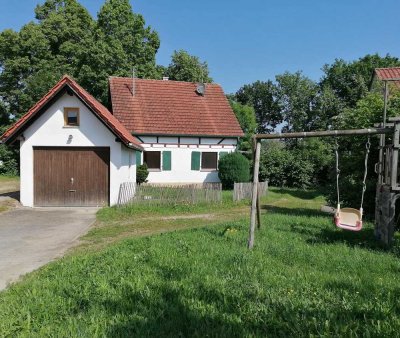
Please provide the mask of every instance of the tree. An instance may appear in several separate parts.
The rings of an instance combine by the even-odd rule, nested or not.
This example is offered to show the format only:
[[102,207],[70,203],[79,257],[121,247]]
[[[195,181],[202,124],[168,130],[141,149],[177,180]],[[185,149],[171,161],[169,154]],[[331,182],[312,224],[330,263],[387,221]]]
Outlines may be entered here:
[[0,35],[0,100],[7,108],[8,112],[18,117],[25,112],[38,100],[66,73],[72,76],[84,87],[103,103],[107,103],[108,95],[107,78],[112,75],[131,76],[134,66],[138,77],[161,78],[161,73],[155,62],[155,56],[160,43],[157,33],[147,26],[142,16],[133,12],[128,0],[107,0],[100,11],[98,21],[93,20],[87,10],[75,0],[46,0],[42,5],[38,5],[35,10],[37,23],[31,22],[22,27],[21,31],[4,30]]
[[258,127],[258,132],[263,133],[271,133],[282,120],[279,103],[277,97],[277,89],[273,82],[268,80],[267,82],[257,81],[251,84],[245,85],[238,90],[235,95],[235,100],[244,105],[249,105],[254,108]]
[[208,66],[206,62],[201,62],[199,58],[195,56],[188,54],[185,50],[174,51],[174,52],[171,58],[171,62],[166,70],[165,74],[172,80],[180,81],[197,82],[210,83],[213,81],[209,74]]
[[[364,172],[364,165],[367,137],[355,137],[338,138],[339,145],[340,167],[340,179],[339,181],[342,204],[348,206],[358,208],[360,203],[362,184]],[[335,129],[352,129],[367,128],[382,121],[383,105],[383,98],[381,94],[375,93],[370,93],[360,100],[359,100],[354,108],[346,108],[337,118],[334,125]],[[378,153],[379,137],[371,136],[371,143],[368,166],[367,187],[364,202],[364,209],[366,214],[373,214],[374,210],[377,176],[374,171],[374,166],[378,161]],[[388,116],[398,116],[400,111],[400,94],[396,93],[389,99],[388,112]],[[332,168],[332,187],[328,191],[327,198],[332,205],[336,205],[336,191],[334,177],[335,173]]]
[[99,12],[98,22],[94,20],[86,9],[76,0],[47,0],[42,4],[37,6],[35,10],[36,22],[31,22],[23,26],[19,32],[8,29],[0,32],[0,129],[4,129],[11,121],[9,117],[19,118],[23,114],[36,102],[65,74],[71,75],[97,99],[106,105],[108,98],[108,77],[113,75],[124,76],[132,76],[132,70],[134,66],[138,77],[160,78],[163,70],[155,64],[155,56],[160,44],[158,34],[146,25],[142,16],[133,12],[128,0],[107,0]]
[[282,116],[285,123],[284,131],[310,131],[318,128],[321,120],[321,113],[317,108],[317,103],[319,88],[315,82],[306,77],[300,72],[293,73],[285,72],[284,74],[276,76],[277,86],[277,95]]
[[313,160],[306,157],[303,152],[292,151],[285,146],[285,144],[279,141],[271,141],[263,143],[260,161],[260,170],[259,177],[260,181],[268,180],[270,185],[275,186],[281,186],[304,188],[309,187],[313,182],[314,164]]
[[372,75],[375,68],[386,67],[400,66],[400,61],[397,57],[393,57],[387,54],[386,56],[382,57],[377,54],[372,55],[367,55],[355,61],[347,62],[342,59],[336,59],[334,63],[330,65],[327,64],[323,66],[324,75],[321,81],[321,88],[329,87],[342,102],[345,106],[353,108],[355,107],[358,101],[367,95]]
[[239,149],[245,151],[249,151],[252,147],[251,142],[251,138],[257,130],[257,124],[255,114],[253,107],[239,103],[230,99],[229,102],[242,129],[245,134],[245,136],[240,139],[239,144]]

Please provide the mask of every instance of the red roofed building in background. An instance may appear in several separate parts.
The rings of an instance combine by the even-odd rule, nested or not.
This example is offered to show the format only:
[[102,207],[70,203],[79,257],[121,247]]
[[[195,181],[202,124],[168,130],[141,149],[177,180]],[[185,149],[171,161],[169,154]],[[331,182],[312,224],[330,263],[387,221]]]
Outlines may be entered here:
[[372,83],[376,80],[382,81],[383,82],[387,82],[394,85],[398,88],[400,88],[400,67],[391,67],[389,68],[376,68],[373,75],[372,82]]
[[236,149],[238,139],[243,133],[221,87],[215,84],[202,84],[183,82],[111,77],[109,85],[111,101],[110,111],[68,76],[64,77],[19,120],[1,136],[0,141],[7,144],[20,143],[21,203],[26,206],[95,206],[116,204],[121,198],[121,186],[136,181],[136,166],[144,162],[149,168],[148,182],[170,184],[218,182],[218,161],[221,156]]

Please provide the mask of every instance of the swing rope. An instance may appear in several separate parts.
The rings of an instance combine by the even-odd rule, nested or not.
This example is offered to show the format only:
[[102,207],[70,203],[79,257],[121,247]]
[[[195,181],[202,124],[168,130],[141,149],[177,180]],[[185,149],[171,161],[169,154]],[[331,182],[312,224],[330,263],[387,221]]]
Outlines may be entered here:
[[368,141],[367,139],[366,148],[365,163],[365,168],[363,180],[362,184],[363,184],[362,190],[361,205],[360,207],[361,217],[363,213],[363,207],[364,197],[366,189],[366,182],[368,170],[368,161],[370,150],[371,143],[370,140],[370,136],[368,136]]
[[339,180],[340,173],[339,164],[339,147],[337,137],[335,137],[335,148],[336,166],[336,182],[337,200],[337,212],[339,212],[340,208],[340,199]]
[[[368,162],[371,144],[370,140],[370,136],[369,135],[365,146],[366,150],[364,164],[364,174],[362,184],[361,204],[359,209],[360,223],[362,220],[363,212],[363,208],[364,198],[367,186],[366,187],[366,182],[368,171]],[[336,215],[340,216],[340,198],[339,179],[340,175],[339,162],[339,146],[338,141],[336,136],[335,141],[335,146],[336,168],[336,178],[337,200],[337,206]],[[338,227],[342,227],[344,226],[340,226]]]

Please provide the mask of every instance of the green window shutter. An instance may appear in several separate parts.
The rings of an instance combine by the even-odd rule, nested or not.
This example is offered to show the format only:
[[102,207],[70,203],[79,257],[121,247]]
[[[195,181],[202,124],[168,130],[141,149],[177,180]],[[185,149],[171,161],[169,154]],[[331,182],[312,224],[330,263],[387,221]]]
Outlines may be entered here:
[[171,151],[163,151],[163,155],[162,153],[163,159],[163,170],[166,171],[171,171]]
[[138,166],[142,164],[141,161],[141,157],[142,153],[139,151],[135,151],[136,155],[136,165]]
[[219,151],[219,158],[221,158],[229,153],[225,151],[221,151],[220,153]]
[[201,153],[197,151],[193,151],[191,155],[191,170],[195,170],[199,171],[200,169],[200,161]]

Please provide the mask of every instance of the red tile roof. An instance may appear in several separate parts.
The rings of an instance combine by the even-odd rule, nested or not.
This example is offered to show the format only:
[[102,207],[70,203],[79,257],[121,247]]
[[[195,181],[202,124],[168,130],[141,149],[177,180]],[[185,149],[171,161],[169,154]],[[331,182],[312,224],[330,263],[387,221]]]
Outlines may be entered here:
[[109,81],[113,113],[129,131],[137,135],[177,135],[208,136],[226,136],[239,137],[243,136],[243,132],[237,120],[221,87],[216,84],[206,84],[205,96],[196,93],[197,84],[189,82],[135,79],[135,92],[132,96],[133,78],[111,77]]
[[139,150],[143,150],[140,144],[122,124],[100,103],[91,95],[71,78],[66,75],[44,96],[24,115],[0,137],[0,140],[5,143],[18,133],[26,124],[30,122],[35,115],[43,108],[45,104],[60,92],[66,85],[79,97],[85,102],[88,106],[104,123],[116,136],[120,138],[123,143],[128,146]]
[[400,88],[400,67],[392,67],[390,68],[376,68],[375,70],[373,79],[376,78],[379,80],[384,81],[389,81],[389,83],[393,83],[397,88]]
[[375,73],[378,79],[381,80],[395,80],[399,81],[400,79],[400,67],[393,67],[389,68],[377,68],[375,69]]

